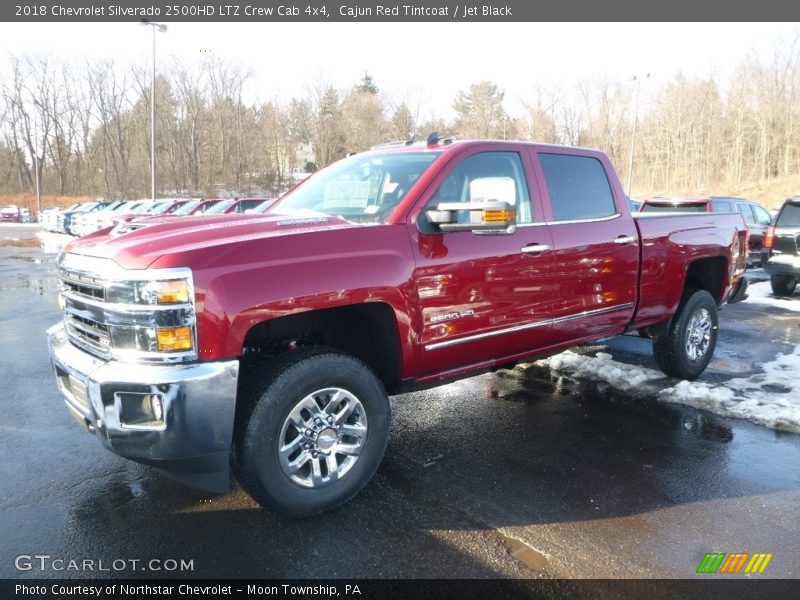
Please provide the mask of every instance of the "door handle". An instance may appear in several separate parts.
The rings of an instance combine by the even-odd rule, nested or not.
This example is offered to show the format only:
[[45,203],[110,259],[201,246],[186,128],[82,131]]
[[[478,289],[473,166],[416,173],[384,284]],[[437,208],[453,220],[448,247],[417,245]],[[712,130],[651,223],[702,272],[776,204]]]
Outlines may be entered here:
[[636,241],[636,238],[628,235],[620,235],[614,239],[614,243],[621,245],[624,245],[632,243]]
[[531,244],[524,246],[521,250],[522,253],[531,254],[535,254],[539,253],[544,252],[550,249],[550,246],[545,244]]

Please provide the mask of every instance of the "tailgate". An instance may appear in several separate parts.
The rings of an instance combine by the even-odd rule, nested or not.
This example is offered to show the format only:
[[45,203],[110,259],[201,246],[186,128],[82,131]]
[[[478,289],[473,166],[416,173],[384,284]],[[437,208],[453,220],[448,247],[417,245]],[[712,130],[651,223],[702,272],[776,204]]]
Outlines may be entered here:
[[776,230],[773,247],[774,252],[785,254],[798,255],[798,245],[800,245],[800,230],[794,230],[784,231]]

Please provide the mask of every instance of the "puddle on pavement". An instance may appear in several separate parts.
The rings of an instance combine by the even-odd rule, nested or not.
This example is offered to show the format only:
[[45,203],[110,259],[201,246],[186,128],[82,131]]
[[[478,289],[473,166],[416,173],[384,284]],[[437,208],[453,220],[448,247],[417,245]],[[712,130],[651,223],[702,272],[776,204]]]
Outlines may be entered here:
[[14,254],[4,257],[11,260],[19,260],[28,262],[32,262],[38,264],[42,263],[43,261],[41,256],[31,255],[19,255]]
[[750,365],[726,358],[721,359],[711,362],[708,366],[708,370],[728,374],[735,374],[739,375],[751,373],[754,369]]
[[537,572],[544,572],[549,563],[548,558],[542,553],[518,539],[506,535],[498,530],[492,531],[503,543],[507,548],[510,555],[530,569]]

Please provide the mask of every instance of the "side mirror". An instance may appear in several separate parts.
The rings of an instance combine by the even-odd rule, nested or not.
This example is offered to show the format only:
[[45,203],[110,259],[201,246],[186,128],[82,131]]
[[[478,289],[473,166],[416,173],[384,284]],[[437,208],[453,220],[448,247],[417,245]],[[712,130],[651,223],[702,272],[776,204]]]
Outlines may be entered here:
[[512,234],[516,229],[516,210],[512,204],[508,202],[495,200],[465,203],[461,202],[451,202],[441,203],[434,209],[426,211],[426,216],[429,222],[437,227],[441,232],[468,231],[483,234]]

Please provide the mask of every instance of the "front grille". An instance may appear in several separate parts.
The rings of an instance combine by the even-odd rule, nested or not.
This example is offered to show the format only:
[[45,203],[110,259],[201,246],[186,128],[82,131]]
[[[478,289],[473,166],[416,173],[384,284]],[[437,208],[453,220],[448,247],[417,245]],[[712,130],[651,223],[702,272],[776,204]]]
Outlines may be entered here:
[[109,353],[111,343],[111,339],[109,329],[107,325],[82,317],[72,314],[65,314],[65,325],[68,336],[78,345],[87,347],[97,353],[105,355]]
[[67,280],[63,280],[64,287],[75,294],[100,301],[105,301],[105,291],[104,287],[99,287],[90,285]]
[[64,289],[78,295],[88,298],[100,301],[105,301],[105,287],[102,280],[90,276],[68,271],[61,271],[61,279]]

